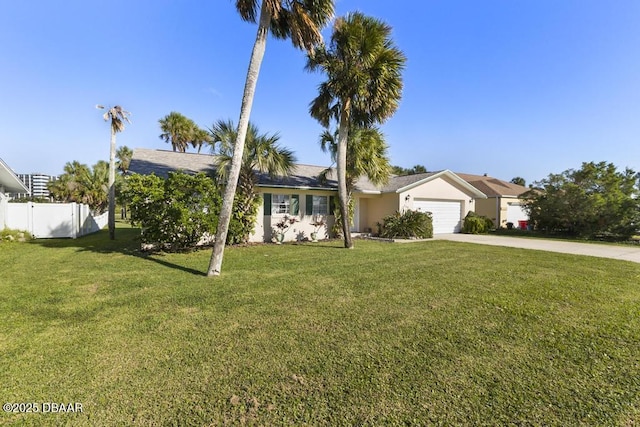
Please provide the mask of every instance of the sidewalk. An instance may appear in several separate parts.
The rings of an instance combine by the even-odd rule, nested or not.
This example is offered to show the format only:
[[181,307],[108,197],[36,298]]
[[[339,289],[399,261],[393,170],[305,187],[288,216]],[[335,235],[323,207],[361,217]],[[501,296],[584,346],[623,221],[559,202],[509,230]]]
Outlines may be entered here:
[[446,240],[489,245],[511,247],[574,254],[629,261],[633,262],[640,263],[640,247],[632,245],[610,245],[591,243],[584,243],[561,241],[552,239],[532,238],[524,238],[490,235],[478,235],[455,233],[457,234],[444,234],[434,235],[434,240]]

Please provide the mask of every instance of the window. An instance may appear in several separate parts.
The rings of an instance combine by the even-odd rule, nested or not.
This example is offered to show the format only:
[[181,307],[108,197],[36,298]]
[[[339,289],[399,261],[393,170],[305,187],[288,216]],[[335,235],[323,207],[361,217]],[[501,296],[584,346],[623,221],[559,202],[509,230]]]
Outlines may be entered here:
[[312,210],[311,215],[326,215],[329,213],[328,204],[328,196],[313,196],[312,203]]
[[293,194],[294,195],[278,194],[264,194],[265,206],[265,215],[283,215],[287,214],[292,215],[299,215],[299,195]]
[[290,196],[281,194],[272,194],[272,214],[290,214]]
[[333,209],[334,197],[332,196],[326,196],[306,195],[306,204],[305,215],[313,216],[318,215],[324,216],[325,215],[334,215]]

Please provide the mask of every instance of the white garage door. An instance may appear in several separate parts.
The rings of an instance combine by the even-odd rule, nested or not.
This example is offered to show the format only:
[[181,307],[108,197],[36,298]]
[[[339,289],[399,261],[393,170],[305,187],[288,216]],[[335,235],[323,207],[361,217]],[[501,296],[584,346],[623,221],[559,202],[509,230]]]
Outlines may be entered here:
[[460,232],[461,226],[461,202],[457,201],[442,201],[420,200],[416,199],[413,204],[414,208],[419,211],[432,213],[434,234],[455,233]]
[[509,203],[507,207],[507,222],[511,222],[517,226],[519,221],[524,220],[528,220],[528,216],[526,212],[520,204],[521,203]]

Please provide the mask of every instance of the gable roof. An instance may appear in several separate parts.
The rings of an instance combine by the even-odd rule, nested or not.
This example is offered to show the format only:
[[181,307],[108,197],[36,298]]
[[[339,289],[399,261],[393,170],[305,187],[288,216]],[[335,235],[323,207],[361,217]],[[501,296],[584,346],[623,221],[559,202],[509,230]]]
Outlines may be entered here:
[[20,193],[29,193],[29,189],[25,185],[16,175],[2,159],[0,159],[0,187],[3,187],[5,192]]
[[431,172],[402,176],[395,176],[391,178],[389,182],[381,191],[384,192],[394,192],[398,193],[403,192],[441,177],[446,177],[468,192],[475,198],[486,198],[487,196],[480,190],[469,183],[458,175],[448,170],[442,170],[444,171]]
[[457,175],[482,192],[489,197],[516,197],[524,193],[529,190],[529,188],[516,184],[488,176],[457,173]]

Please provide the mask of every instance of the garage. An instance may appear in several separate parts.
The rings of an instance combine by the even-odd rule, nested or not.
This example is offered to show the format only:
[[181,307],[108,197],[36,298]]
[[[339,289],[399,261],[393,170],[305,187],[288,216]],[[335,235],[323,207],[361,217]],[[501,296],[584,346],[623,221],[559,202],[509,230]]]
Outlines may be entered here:
[[460,201],[450,201],[424,200],[416,199],[413,203],[414,210],[415,209],[422,212],[431,212],[433,220],[433,230],[434,234],[456,233],[461,231],[461,214],[462,210]]
[[509,202],[507,208],[507,221],[517,225],[520,221],[524,221],[528,220],[528,215],[523,206],[519,203],[515,203]]

